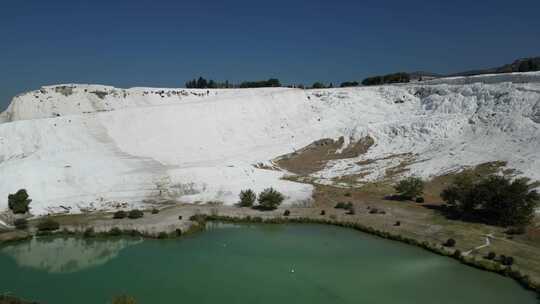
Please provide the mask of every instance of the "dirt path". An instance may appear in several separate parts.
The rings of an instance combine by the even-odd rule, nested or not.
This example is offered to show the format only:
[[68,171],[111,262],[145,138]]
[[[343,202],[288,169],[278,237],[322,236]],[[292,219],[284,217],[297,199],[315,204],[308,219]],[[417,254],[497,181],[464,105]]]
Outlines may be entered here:
[[483,248],[487,247],[491,245],[491,238],[494,238],[493,234],[487,234],[485,239],[485,243],[484,244],[474,248],[470,250],[463,253],[464,256],[468,256],[470,254],[474,251],[477,251]]

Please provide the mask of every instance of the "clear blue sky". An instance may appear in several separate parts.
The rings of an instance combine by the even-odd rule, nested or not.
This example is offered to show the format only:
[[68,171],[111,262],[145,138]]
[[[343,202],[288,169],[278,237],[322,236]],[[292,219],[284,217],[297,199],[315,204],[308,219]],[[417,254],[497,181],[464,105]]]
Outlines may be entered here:
[[443,73],[501,65],[519,57],[540,55],[540,1],[477,0],[429,1],[334,1],[298,0],[250,1],[110,0],[76,1],[72,0],[0,0],[0,107],[4,108],[15,94],[49,84],[73,82],[107,84],[124,87],[137,86],[183,86],[187,79],[200,75],[218,80],[242,81],[278,77],[284,83],[311,83],[318,80],[337,83],[347,80],[360,80],[367,75],[399,71],[425,70]]

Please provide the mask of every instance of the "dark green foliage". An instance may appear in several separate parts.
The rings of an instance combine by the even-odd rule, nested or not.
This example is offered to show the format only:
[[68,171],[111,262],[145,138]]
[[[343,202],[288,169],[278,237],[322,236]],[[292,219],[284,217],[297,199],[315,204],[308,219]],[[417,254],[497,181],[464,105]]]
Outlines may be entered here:
[[451,185],[444,189],[441,194],[441,198],[447,203],[455,207],[458,212],[464,214],[468,214],[473,213],[479,200],[477,197],[475,176],[466,172],[455,177]]
[[90,227],[86,229],[85,230],[83,233],[83,237],[86,238],[90,238],[95,236],[95,232],[93,228],[94,227]]
[[38,223],[37,227],[39,231],[52,231],[57,230],[60,228],[60,224],[54,220],[50,218],[47,218],[42,220]]
[[324,83],[320,82],[315,82],[314,84],[313,82],[312,88],[315,89],[319,89],[326,88],[326,85]]
[[526,58],[528,59],[523,59],[519,61],[518,70],[518,72],[525,72],[536,71],[540,70],[540,58]]
[[132,209],[134,210],[129,211],[128,216],[128,218],[133,219],[141,218],[145,215],[144,214],[141,210],[136,209]]
[[14,222],[14,225],[16,229],[23,230],[27,228],[28,226],[28,221],[26,219],[22,218],[18,219],[17,218]]
[[351,87],[358,86],[360,83],[356,81],[346,81],[348,82],[344,82],[340,84],[340,87]]
[[289,216],[290,215],[290,211],[289,210],[285,210],[283,214],[283,216]]
[[275,78],[271,78],[271,79],[260,81],[250,81],[242,82],[239,87],[242,88],[250,88],[269,87],[281,87],[281,84],[279,80]]
[[496,253],[492,251],[491,251],[484,257],[489,260],[494,260],[496,256]]
[[338,202],[335,206],[334,208],[337,209],[343,209],[348,210],[352,208],[353,208],[353,204],[350,202],[347,203],[343,202]]
[[231,84],[229,84],[229,81],[221,82],[217,82],[211,79],[207,80],[202,77],[197,78],[199,79],[194,79],[189,81],[185,83],[185,87],[188,88],[199,88],[203,89],[210,88],[231,88],[234,86]]
[[507,256],[501,255],[500,258],[501,265],[502,264],[506,266],[512,266],[514,263],[514,258],[510,256]]
[[242,190],[239,195],[239,199],[238,206],[241,207],[252,207],[254,204],[256,200],[256,196],[255,192],[250,189],[246,189],[248,190]]
[[423,193],[424,186],[424,182],[420,178],[416,177],[408,177],[408,178],[401,180],[398,184],[394,186],[395,189],[403,199],[412,199],[419,196]]
[[446,247],[454,247],[456,243],[457,242],[453,239],[451,238],[447,240],[443,245]]
[[415,201],[418,203],[424,203],[424,198],[422,197],[417,197]]
[[259,194],[258,199],[258,204],[257,208],[261,209],[262,210],[273,210],[275,209],[283,202],[284,198],[283,194],[272,188],[266,188]]
[[452,184],[441,193],[443,200],[451,206],[460,217],[465,218],[477,218],[490,223],[503,226],[523,226],[529,224],[534,216],[534,211],[540,201],[540,195],[529,182],[528,178],[517,178],[513,180],[509,177],[504,176],[492,175],[478,181],[476,181],[472,175],[465,174],[456,178]]
[[109,230],[108,234],[112,236],[118,236],[122,235],[122,231],[121,229],[117,227],[114,227]]
[[183,216],[181,215],[177,217],[179,218],[177,219],[182,220],[183,218]]
[[405,83],[410,82],[410,75],[406,73],[396,73],[392,74],[389,74],[381,76],[368,77],[362,81],[362,84],[367,86],[372,85],[378,85],[394,83]]
[[32,199],[28,199],[29,195],[28,195],[26,190],[24,189],[20,189],[14,194],[9,194],[8,197],[8,207],[16,214],[23,214],[29,211],[29,205]]
[[320,215],[325,216],[323,215],[327,215],[326,214],[325,210],[321,210]]
[[127,213],[125,211],[121,210],[116,212],[115,212],[113,216],[114,219],[122,219],[127,217]]
[[168,234],[167,233],[162,231],[162,233],[161,231],[158,235],[158,239],[166,239],[168,238]]

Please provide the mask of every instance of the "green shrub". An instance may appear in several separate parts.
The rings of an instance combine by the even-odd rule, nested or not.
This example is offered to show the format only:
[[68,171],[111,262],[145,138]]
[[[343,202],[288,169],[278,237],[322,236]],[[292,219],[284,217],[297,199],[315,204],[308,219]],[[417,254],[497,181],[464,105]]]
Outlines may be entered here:
[[109,230],[108,234],[112,236],[118,236],[122,235],[122,231],[121,229],[117,227],[114,227]]
[[132,209],[134,210],[129,211],[128,216],[128,218],[132,219],[136,219],[141,218],[145,215],[144,214],[141,210],[136,209]]
[[335,206],[334,208],[337,209],[343,209],[348,210],[352,208],[353,208],[353,204],[350,202],[347,203],[343,202],[338,202]]
[[323,215],[327,215],[326,214],[325,210],[321,210],[320,213],[320,215],[325,216]]
[[453,239],[451,238],[447,240],[443,245],[443,246],[448,247],[454,247],[456,243],[457,242]]
[[285,210],[283,216],[289,216],[290,215],[290,211],[289,210]]
[[237,205],[240,207],[252,207],[254,204],[256,200],[256,196],[255,192],[250,189],[246,189],[248,190],[242,190],[239,195],[239,199],[240,199]]
[[273,210],[275,209],[283,202],[284,198],[283,194],[272,188],[267,188],[260,193],[258,197],[258,208],[264,210]]
[[37,227],[39,231],[52,231],[57,230],[60,228],[60,224],[54,220],[50,218],[47,218],[42,220],[38,223]]
[[514,263],[514,258],[510,256],[507,256],[501,255],[500,260],[501,264],[505,265],[506,266],[512,266]]
[[491,251],[484,257],[489,260],[494,260],[496,257],[496,253],[492,251]]
[[127,217],[127,213],[125,211],[121,210],[116,212],[115,212],[113,216],[114,219],[123,219]]
[[95,236],[95,232],[93,228],[94,227],[90,227],[86,229],[85,230],[83,233],[83,237],[86,238],[90,238]]
[[160,211],[156,208],[153,208],[151,212],[151,214],[158,214],[159,212]]
[[422,197],[417,197],[415,201],[418,203],[424,203],[424,198]]
[[120,295],[122,296],[115,296],[112,301],[112,304],[135,304],[137,303],[135,299],[133,297],[125,295]]
[[419,196],[423,193],[424,186],[424,182],[420,178],[416,177],[408,177],[408,178],[401,180],[398,184],[394,186],[395,189],[402,198],[407,199],[412,199]]
[[394,225],[395,226],[400,226],[401,225],[400,221],[396,221]]
[[164,239],[168,238],[168,234],[166,232],[162,231],[163,232],[159,232],[158,237],[158,239]]
[[10,210],[12,210],[13,213],[18,214],[23,214],[29,211],[29,206],[32,200],[27,198],[30,196],[28,195],[26,190],[24,189],[20,189],[14,194],[9,194],[8,197],[8,206]]
[[22,218],[18,219],[17,218],[14,222],[14,225],[16,229],[23,230],[27,228],[28,226],[28,221],[26,219]]

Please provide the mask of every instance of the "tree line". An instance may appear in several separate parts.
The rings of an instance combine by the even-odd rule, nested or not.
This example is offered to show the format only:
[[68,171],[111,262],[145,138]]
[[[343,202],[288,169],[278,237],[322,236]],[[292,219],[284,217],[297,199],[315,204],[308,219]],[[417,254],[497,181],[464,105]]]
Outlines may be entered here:
[[210,88],[248,88],[271,87],[282,87],[281,82],[276,78],[271,78],[267,80],[255,81],[245,81],[238,84],[234,84],[228,81],[222,82],[215,81],[211,79],[208,80],[202,77],[200,77],[187,81],[184,86],[187,88],[212,89]]

